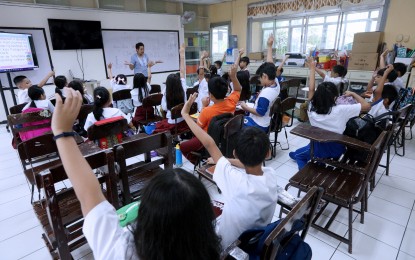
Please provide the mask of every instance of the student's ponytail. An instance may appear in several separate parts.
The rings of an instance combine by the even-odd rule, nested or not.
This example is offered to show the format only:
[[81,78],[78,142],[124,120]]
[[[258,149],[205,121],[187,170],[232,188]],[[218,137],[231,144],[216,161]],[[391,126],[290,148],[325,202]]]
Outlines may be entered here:
[[103,115],[103,108],[107,105],[110,98],[110,96],[109,92],[106,88],[102,87],[97,87],[99,88],[94,89],[94,105],[93,114],[96,120],[98,121],[102,119]]
[[28,90],[28,95],[31,100],[32,100],[29,107],[36,108],[38,108],[37,107],[35,103],[36,100],[40,100],[43,94],[45,93],[43,89],[40,87],[36,85],[32,85]]
[[[145,77],[142,73],[137,73],[134,75],[133,82],[133,88],[137,88],[138,90],[138,100],[142,103],[144,98],[148,96],[149,95],[146,78]],[[143,93],[143,89],[144,91],[144,96]]]

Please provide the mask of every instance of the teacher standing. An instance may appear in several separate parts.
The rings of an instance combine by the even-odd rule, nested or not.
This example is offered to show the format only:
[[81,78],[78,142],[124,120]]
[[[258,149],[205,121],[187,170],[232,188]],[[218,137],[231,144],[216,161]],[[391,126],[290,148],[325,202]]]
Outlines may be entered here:
[[130,62],[126,61],[125,60],[125,65],[128,65],[131,70],[134,70],[134,74],[138,73],[142,73],[145,77],[148,77],[148,71],[147,71],[149,60],[148,56],[144,53],[144,45],[141,41],[135,45],[136,49],[136,53],[131,56],[131,58]]

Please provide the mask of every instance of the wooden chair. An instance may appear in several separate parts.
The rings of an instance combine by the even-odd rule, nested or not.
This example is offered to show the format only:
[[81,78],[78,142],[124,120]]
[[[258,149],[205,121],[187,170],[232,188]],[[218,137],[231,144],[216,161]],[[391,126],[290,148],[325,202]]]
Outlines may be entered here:
[[152,94],[161,93],[161,86],[158,84],[152,84],[150,85],[151,87],[149,94]]
[[298,97],[299,90],[301,86],[301,79],[299,78],[293,78],[288,80],[288,94],[290,97],[294,97],[296,100]]
[[[62,165],[52,168],[48,172],[38,175],[38,182],[44,190],[45,198],[38,202],[33,204],[34,210],[43,228],[44,232],[42,236],[53,258],[68,259],[72,259],[71,252],[87,242],[82,231],[83,219],[80,204],[72,188],[66,189],[59,191],[55,190],[55,184],[68,178]],[[93,170],[107,165],[108,172],[99,174],[98,179],[101,185],[105,184],[104,194],[109,202],[116,208],[119,208],[116,182],[117,178],[114,171],[114,156],[112,151],[106,150],[86,156],[85,158]]]
[[284,81],[280,83],[280,92],[279,96],[281,100],[283,100],[289,96],[288,93],[289,88],[288,81]]
[[[87,132],[89,140],[94,141],[99,140],[105,138],[108,140],[108,147],[104,147],[106,148],[111,148],[114,144],[112,140],[114,139],[113,137],[121,134],[128,129],[128,124],[126,119],[124,118],[119,118],[121,119],[111,122],[100,125],[95,124],[89,127]],[[102,148],[105,148],[103,147],[99,146]]]
[[[376,170],[386,144],[387,131],[383,131],[372,145],[344,135],[335,133],[305,124],[301,124],[292,130],[292,133],[312,140],[311,157],[311,161],[291,178],[286,186],[286,191],[290,187],[296,187],[301,192],[306,192],[314,186],[322,187],[324,190],[323,199],[328,202],[317,214],[313,220],[312,226],[318,230],[340,241],[348,244],[348,251],[352,254],[352,234],[353,210],[361,214],[360,222],[364,224],[364,212],[366,208],[367,187],[371,177]],[[368,155],[365,161],[358,164],[351,163],[346,159],[338,161],[330,159],[323,159],[314,157],[313,150],[313,141],[322,142],[334,142],[343,144],[348,147],[362,151],[366,151]],[[348,208],[348,239],[329,230],[331,224],[334,220],[342,207]],[[316,223],[319,218],[329,202],[337,205],[336,209],[325,226],[321,226]],[[353,206],[361,201],[361,206],[360,210],[354,210]]]
[[[171,109],[171,119],[174,119],[175,121],[175,126],[173,134],[173,140],[176,140],[178,136],[184,133],[189,132],[190,132],[190,128],[187,127],[186,129],[178,129],[178,126],[177,119],[182,118],[181,111],[184,105],[184,103],[181,104],[177,105]],[[198,112],[197,108],[197,104],[198,103],[194,102],[191,107],[189,113],[191,115],[195,114]]]
[[[260,260],[272,260],[277,259],[277,256],[287,245],[294,234],[301,233],[300,237],[304,241],[305,239],[312,221],[315,211],[323,193],[323,188],[312,187],[302,199],[292,208],[284,219],[273,229],[264,242],[264,244],[260,251]],[[232,258],[227,258],[228,254],[235,246],[239,244],[240,243],[234,243],[221,254],[221,259],[230,259]],[[298,227],[302,231],[295,231]]]
[[[281,99],[278,97],[274,102],[270,110],[270,114],[271,116],[269,129],[267,134],[270,135],[273,131],[274,135],[274,139],[272,144],[272,157],[276,157],[276,144],[280,144],[282,150],[288,150],[289,148],[288,136],[287,132],[286,127],[290,127],[293,125],[294,115],[294,110],[296,103],[296,99],[292,97],[288,97],[281,102]],[[283,128],[284,130],[287,143],[287,148],[283,148],[278,140],[278,133],[282,131]]]
[[112,93],[112,98],[114,102],[114,105],[115,107],[120,109],[123,113],[128,114],[130,113],[131,115],[134,111],[134,107],[131,94],[130,91],[132,90],[128,89],[124,89]]
[[[144,98],[142,104],[143,108],[147,108],[146,111],[146,118],[143,120],[139,120],[137,126],[136,124],[137,129],[140,126],[146,125],[150,123],[160,121],[163,119],[160,115],[159,111],[157,107],[161,105],[161,101],[163,97],[163,94],[153,94]],[[148,117],[147,110],[147,109],[152,108],[154,109],[154,117],[150,118]]]
[[51,121],[52,113],[48,110],[43,110],[29,113],[11,114],[7,116],[8,123],[11,128],[13,137],[15,137],[16,142],[16,146],[22,141],[19,137],[34,130],[42,129],[46,132],[50,131],[51,125]]
[[[164,170],[159,166],[163,164],[165,169],[172,169],[173,165],[172,152],[173,154],[172,142],[172,138],[169,132],[165,132],[143,137],[132,138],[119,145],[114,146],[115,155],[116,161],[120,167],[119,176],[122,195],[122,200],[123,206],[136,200],[140,197],[142,189],[149,180],[156,175],[161,173]],[[127,159],[137,156],[143,154],[144,154],[144,161],[137,162],[131,164],[127,164]],[[159,157],[161,154],[161,158],[153,160],[150,155],[151,150],[163,150],[163,153],[159,152]]]
[[186,96],[188,100],[190,96],[191,95],[195,93],[199,93],[198,92],[199,85],[196,86],[191,88],[187,88],[186,92]]
[[27,102],[13,106],[9,108],[10,114],[17,114],[22,113],[23,108],[27,105]]
[[[386,165],[379,165],[382,167],[386,168],[386,175],[389,175],[390,157],[390,150],[392,145],[394,145],[396,154],[402,156],[404,156],[405,152],[405,127],[408,121],[409,116],[412,109],[412,104],[409,104],[404,107],[398,110],[399,113],[397,117],[397,124],[394,125],[394,129],[391,130],[393,131],[392,135],[388,141],[387,148],[387,152]],[[402,143],[401,143],[403,150],[403,154],[401,155],[397,152],[398,139],[400,139]]]

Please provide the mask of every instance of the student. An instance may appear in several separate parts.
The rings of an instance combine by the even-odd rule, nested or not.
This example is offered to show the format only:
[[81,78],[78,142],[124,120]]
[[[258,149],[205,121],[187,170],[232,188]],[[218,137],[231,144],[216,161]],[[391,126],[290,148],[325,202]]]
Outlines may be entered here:
[[342,82],[343,84],[344,77],[347,73],[347,69],[344,66],[340,65],[335,65],[332,69],[330,73],[330,75],[326,74],[324,70],[316,68],[315,70],[320,77],[322,77],[324,82],[332,82],[340,91],[340,86]]
[[135,74],[133,80],[133,89],[130,91],[133,102],[133,104],[136,108],[135,114],[132,120],[133,124],[138,126],[138,122],[145,119],[147,114],[147,118],[154,118],[154,111],[153,107],[143,108],[142,103],[144,98],[148,97],[151,89],[150,83],[151,81],[151,66],[148,66],[148,76],[147,81],[145,76],[141,73]]
[[88,98],[86,96],[84,92],[84,87],[83,83],[79,80],[74,80],[70,82],[69,81],[68,87],[80,92],[83,98],[83,104],[90,104],[90,102]]
[[[407,66],[403,63],[397,62],[399,63],[393,63],[394,68],[398,76],[397,78],[393,83],[394,86],[398,92],[399,94],[399,90],[403,88],[405,88],[402,78],[405,74],[407,70]],[[387,49],[380,55],[379,66],[381,69],[386,68],[386,64],[385,59],[387,55],[390,51]]]
[[107,65],[108,71],[108,73],[110,81],[111,86],[113,90],[113,92],[118,92],[116,91],[127,89],[131,89],[131,88],[127,83],[127,77],[123,74],[118,74],[114,79],[112,72],[112,63],[110,63]]
[[284,59],[281,62],[277,68],[276,72],[276,76],[279,83],[282,83],[280,82],[285,81],[285,79],[282,75],[283,71],[283,67],[285,63],[288,59],[290,57],[289,55],[285,55]]
[[226,159],[222,154],[212,138],[201,128],[192,119],[189,114],[189,110],[191,105],[196,98],[197,94],[192,94],[182,110],[182,115],[192,131],[207,150],[216,164],[213,179],[222,192],[224,205],[221,216],[217,219],[216,228],[217,232],[222,238],[221,244],[224,249],[237,239],[241,233],[248,229],[265,226],[271,222],[275,210],[278,197],[278,192],[277,177],[275,170],[269,167],[262,167],[263,162],[270,152],[269,148],[270,144],[269,139],[265,133],[258,129],[250,127],[244,128],[240,134],[234,152],[235,157],[240,161],[239,166],[241,167],[236,167],[231,164],[231,160]]
[[[386,70],[386,68],[382,68],[384,69],[380,69],[373,74],[371,79],[368,83],[367,87],[367,91],[363,94],[364,96],[369,98],[370,102],[372,102],[377,91],[378,85],[380,81],[383,77]],[[383,85],[393,85],[393,82],[397,79],[398,75],[396,71],[394,70],[389,72],[383,82]],[[381,89],[380,91],[377,96],[381,95],[382,91]],[[398,88],[396,92],[399,92]],[[397,88],[394,85],[395,89]]]
[[[240,97],[241,87],[236,76],[237,65],[232,65],[229,75],[232,81],[234,88],[232,93],[227,98],[226,96],[228,89],[227,82],[221,77],[215,77],[208,81],[209,95],[202,100],[202,109],[197,120],[197,124],[205,131],[207,132],[211,119],[218,115],[226,113],[234,113]],[[204,146],[196,136],[191,139],[181,143],[180,147],[183,155],[191,162],[194,164],[196,160],[192,154],[192,152],[200,151]],[[210,102],[213,102],[213,105],[209,106]]]
[[[208,57],[208,53],[205,51],[203,51],[200,58],[200,62],[199,67],[197,71],[199,79],[199,83],[198,93],[199,93],[197,101],[198,109],[199,113],[202,109],[202,99],[203,99],[209,95],[208,92],[208,83],[205,76],[208,72],[205,68],[207,67],[204,67],[204,59]],[[201,81],[200,78],[202,75],[203,79]]]
[[[18,76],[16,76],[13,80],[14,83],[19,90],[17,94],[18,96],[18,103],[20,104],[24,103],[29,102],[31,101],[28,95],[28,88],[33,85],[32,84],[30,80],[26,76],[22,75]],[[54,71],[50,71],[42,81],[36,86],[41,87],[42,87],[46,84],[50,77],[54,76],[55,72]]]
[[[315,91],[315,72],[316,74],[315,62],[311,57],[308,62],[308,63],[310,70],[309,77],[309,91],[308,95],[309,103],[308,115],[311,125],[340,134],[343,134],[348,120],[353,117],[358,116],[362,112],[366,112],[370,110],[370,105],[364,99],[354,92],[346,91],[344,95],[354,97],[358,104],[348,105],[336,105],[336,100],[339,95],[337,87],[331,82],[322,82]],[[344,153],[345,149],[344,145],[332,142],[328,143],[322,143],[314,142],[314,156],[321,158],[338,158]],[[297,162],[299,169],[302,169],[310,159],[310,143],[308,145],[288,154],[289,156]]]
[[183,104],[186,100],[186,92],[185,69],[185,48],[183,43],[180,48],[180,78],[175,74],[171,74],[167,77],[166,84],[166,89],[162,99],[161,104],[162,109],[166,112],[166,119],[163,120],[157,123],[154,133],[156,133],[173,130],[177,121],[177,128],[179,131],[188,127],[181,117],[176,119],[176,120],[171,118],[171,109],[179,104]]
[[98,87],[94,89],[94,107],[93,112],[89,113],[87,117],[85,122],[84,129],[87,131],[89,127],[93,125],[96,122],[101,120],[115,117],[120,116],[124,117],[130,125],[130,127],[134,127],[130,122],[131,118],[126,115],[120,110],[118,108],[114,108],[110,107],[111,99],[109,91],[104,87]]
[[[209,195],[203,184],[193,176],[180,169],[167,170],[151,179],[143,190],[137,220],[130,228],[121,228],[118,217],[114,208],[105,198],[96,177],[79,150],[73,136],[62,136],[56,139],[56,144],[64,167],[79,200],[84,218],[83,232],[93,253],[95,259],[186,259],[218,260],[221,249],[219,239],[215,233],[213,220],[214,216]],[[52,129],[55,136],[71,131],[73,123],[79,112],[82,99],[81,95],[73,90],[65,89],[67,98],[63,105],[60,97],[56,94],[57,104],[52,121]],[[180,233],[180,239],[171,239],[178,236]]]
[[30,108],[37,108],[49,110],[52,114],[54,111],[54,107],[50,100],[46,99],[46,97],[44,89],[36,85],[32,85],[32,86],[28,88],[28,95],[31,100],[22,110],[23,111],[24,111]]
[[390,111],[390,105],[398,98],[398,93],[394,86],[390,84],[384,84],[387,82],[389,75],[394,69],[394,65],[388,65],[384,71],[382,77],[376,80],[378,85],[374,94],[373,101],[371,104],[371,110],[367,113],[375,117],[376,117]]
[[64,87],[67,87],[68,84],[67,79],[65,76],[61,75],[55,77],[54,82],[55,85],[58,89],[63,90]]
[[214,62],[214,66],[216,67],[217,71],[217,75],[221,76],[223,75],[222,66],[223,62],[219,60],[218,60]]
[[[250,61],[249,57],[245,56],[243,57],[241,57],[239,62],[239,66],[241,70],[241,71],[245,71],[249,76],[248,64],[249,66]],[[240,55],[244,54],[243,53],[243,52],[244,51],[240,52]]]

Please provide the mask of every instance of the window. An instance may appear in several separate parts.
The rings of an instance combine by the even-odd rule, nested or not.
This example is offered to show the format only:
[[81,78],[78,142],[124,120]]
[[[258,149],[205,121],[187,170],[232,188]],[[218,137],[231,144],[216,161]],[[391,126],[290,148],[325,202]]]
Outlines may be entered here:
[[223,56],[228,46],[229,25],[222,25],[220,26],[212,27],[211,29],[212,41],[212,53],[213,61],[220,60],[222,60]]
[[[361,12],[356,11],[344,12],[327,13],[320,15],[307,15],[290,19],[278,19],[261,21],[252,23],[252,51],[262,51],[258,49],[261,45],[263,51],[267,48],[266,43],[270,34],[273,33],[275,38],[274,48],[276,49],[277,56],[281,57],[287,52],[294,52],[307,53],[311,50],[318,49],[334,49],[351,50],[353,39],[355,33],[374,31],[378,30],[380,18],[380,8],[369,10]],[[256,37],[256,35],[261,36],[263,37]],[[258,22],[261,26],[257,26]]]

